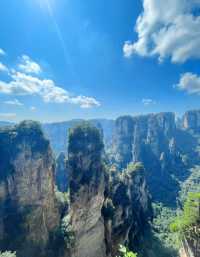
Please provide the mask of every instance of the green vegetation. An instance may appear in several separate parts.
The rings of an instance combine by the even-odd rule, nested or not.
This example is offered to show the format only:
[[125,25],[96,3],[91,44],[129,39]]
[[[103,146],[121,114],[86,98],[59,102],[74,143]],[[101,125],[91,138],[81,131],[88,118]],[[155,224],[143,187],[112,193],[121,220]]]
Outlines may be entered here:
[[173,223],[170,226],[171,231],[177,233],[180,240],[182,237],[191,238],[199,238],[200,236],[200,193],[189,193],[188,197],[185,203],[183,209],[183,211],[180,216],[179,214]]
[[61,233],[64,239],[65,245],[68,249],[72,247],[74,243],[75,238],[74,235],[74,230],[73,232],[72,227],[70,223],[70,217],[71,216],[67,215],[62,219],[61,226]]
[[57,189],[57,187],[55,187],[55,193],[56,199],[59,204],[63,206],[65,206],[69,204],[69,192],[62,192]]
[[170,231],[169,226],[171,222],[175,219],[176,215],[176,210],[171,208],[167,207],[160,203],[153,203],[153,208],[154,216],[152,224],[151,230],[147,230],[145,234],[145,239],[142,246],[142,251],[138,252],[140,257],[142,256],[146,256],[147,255],[153,257],[177,257],[178,255],[179,245],[178,247],[177,237]]
[[154,202],[153,206],[154,212],[153,229],[156,237],[162,242],[165,247],[170,249],[170,248],[178,250],[179,246],[177,243],[177,240],[175,235],[171,232],[169,227],[171,223],[172,223],[176,216],[176,210],[162,205],[161,203],[159,204],[155,204]]
[[119,248],[119,252],[121,253],[121,257],[137,257],[137,254],[130,251],[124,246],[120,245]]
[[61,214],[67,213],[65,212],[68,210],[69,206],[69,192],[62,192],[58,190],[57,186],[55,186],[55,195],[58,207]]
[[179,199],[181,203],[184,203],[186,200],[189,192],[200,192],[200,166],[196,165],[194,168],[190,169],[190,175],[185,182],[183,182],[181,186],[181,190],[179,194]]
[[132,162],[128,164],[126,170],[126,174],[134,175],[136,172],[144,172],[144,167],[142,163],[141,162],[137,162],[137,163]]
[[86,154],[94,151],[95,153],[100,154],[103,149],[104,145],[103,144],[103,139],[99,129],[98,129],[87,122],[82,122],[82,123],[69,131],[69,147],[68,151],[74,153],[78,153],[82,151]]
[[16,252],[4,251],[6,252],[0,252],[0,257],[16,257]]

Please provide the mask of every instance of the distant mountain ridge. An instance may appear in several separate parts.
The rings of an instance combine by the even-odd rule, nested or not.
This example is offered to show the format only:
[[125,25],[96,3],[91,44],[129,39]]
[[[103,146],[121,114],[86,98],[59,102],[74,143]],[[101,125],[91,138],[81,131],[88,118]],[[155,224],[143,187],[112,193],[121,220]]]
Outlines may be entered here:
[[[45,135],[47,136],[51,143],[51,145],[55,153],[58,154],[61,152],[67,152],[68,138],[68,133],[69,129],[74,127],[86,120],[80,119],[75,119],[73,120],[55,123],[46,123],[42,125]],[[88,122],[102,130],[104,138],[104,142],[107,146],[107,144],[111,144],[114,126],[114,120],[104,119],[92,119],[86,121]]]
[[[81,123],[81,122],[86,121],[98,127],[102,131],[104,138],[104,142],[107,146],[107,144],[111,144],[114,126],[114,120],[108,119],[93,119],[89,120],[79,119],[74,119],[69,121],[46,123],[42,123],[42,127],[46,136],[50,141],[53,150],[56,155],[57,155],[61,152],[67,152],[67,148],[68,134],[69,129],[74,127]],[[4,121],[0,121],[0,127],[14,125],[15,123]]]

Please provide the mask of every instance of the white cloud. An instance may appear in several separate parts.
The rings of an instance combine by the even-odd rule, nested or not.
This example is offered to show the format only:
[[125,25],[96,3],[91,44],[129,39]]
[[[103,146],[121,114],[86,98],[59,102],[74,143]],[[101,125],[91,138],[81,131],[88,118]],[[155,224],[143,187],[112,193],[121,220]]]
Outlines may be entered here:
[[4,64],[0,62],[0,72],[8,72],[8,69]]
[[148,98],[144,98],[143,100],[142,98],[142,103],[146,106],[153,105],[157,103],[152,99]]
[[37,74],[41,72],[41,67],[36,63],[32,61],[30,57],[26,56],[22,56],[22,62],[18,66],[19,71],[15,70],[11,68],[9,70],[7,67],[8,74],[10,81],[6,81],[0,80],[0,93],[10,95],[31,95],[40,96],[44,102],[59,103],[67,103],[79,105],[82,108],[86,108],[97,107],[101,105],[95,98],[81,95],[75,96],[60,86],[56,85],[56,83],[52,80],[38,77]]
[[39,64],[33,61],[29,56],[25,55],[23,55],[21,59],[21,63],[18,66],[21,71],[28,74],[30,73],[34,74],[38,74],[41,73],[42,70]]
[[13,100],[9,100],[4,102],[5,104],[10,105],[18,106],[22,106],[25,105],[18,100],[19,99],[15,99]]
[[192,14],[194,11],[200,7],[200,0],[143,0],[143,13],[138,17],[135,28],[138,35],[138,40],[135,42],[126,41],[123,48],[125,57],[129,57],[134,54],[148,57],[157,56],[161,62],[165,58],[170,57],[172,62],[184,62],[189,59],[194,58],[200,58],[200,16]]
[[6,54],[4,50],[0,48],[0,55],[5,55]]
[[23,73],[15,71],[13,71],[10,76],[11,76],[10,82],[0,81],[0,93],[16,95],[37,95],[41,97],[45,102],[60,103],[67,103],[76,104],[83,108],[88,108],[98,106],[101,104],[95,99],[91,97],[83,96],[74,96],[60,86],[57,86],[53,80],[45,79],[41,79],[37,77]]
[[194,74],[189,72],[181,75],[179,83],[174,87],[178,88],[180,90],[186,91],[187,93],[192,94],[200,94],[200,76],[199,76],[196,74]]
[[5,118],[7,119],[11,119],[16,117],[16,114],[14,113],[0,113],[0,118],[6,119]]
[[100,102],[99,102],[95,99],[91,97],[81,96],[77,96],[75,97],[71,97],[69,100],[70,103],[76,104],[80,105],[81,108],[87,108],[96,107],[94,106],[98,107],[100,106]]
[[32,111],[36,111],[36,107],[35,106],[31,106],[30,109]]

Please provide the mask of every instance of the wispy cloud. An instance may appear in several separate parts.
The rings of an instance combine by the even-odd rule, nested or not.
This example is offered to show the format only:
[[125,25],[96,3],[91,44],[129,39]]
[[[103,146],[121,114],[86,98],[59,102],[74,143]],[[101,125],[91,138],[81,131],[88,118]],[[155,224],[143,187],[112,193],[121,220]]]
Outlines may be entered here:
[[123,48],[125,57],[129,57],[135,54],[148,57],[158,56],[160,62],[167,57],[171,58],[171,61],[180,63],[192,58],[200,58],[200,34],[199,30],[200,26],[200,17],[197,12],[195,16],[193,11],[198,10],[200,6],[200,1],[174,0],[162,1],[150,0],[143,0],[143,11],[138,18],[136,25],[136,32],[138,35],[138,40],[135,42],[126,41]]
[[34,74],[38,74],[41,73],[42,70],[39,64],[32,60],[29,56],[25,55],[24,54],[21,58],[21,61],[18,66],[21,71],[28,74],[30,73]]
[[8,72],[8,70],[7,66],[0,62],[0,72]]
[[143,98],[142,101],[143,105],[146,106],[157,104],[155,103],[157,102],[152,99],[148,98]]
[[101,105],[95,98],[81,95],[77,96],[71,93],[66,90],[61,86],[57,85],[53,80],[39,77],[36,75],[41,72],[41,68],[27,56],[23,56],[24,63],[20,63],[18,66],[20,70],[9,69],[9,74],[10,81],[6,81],[0,80],[0,93],[10,95],[33,95],[38,96],[42,98],[44,102],[50,103],[68,103],[78,105],[82,108],[86,108],[97,107]]
[[0,119],[12,119],[16,117],[16,113],[0,113]]
[[19,99],[13,99],[15,100],[10,100],[3,102],[8,105],[18,106],[22,106],[25,105],[18,100]]
[[32,111],[36,111],[37,108],[35,106],[31,106],[30,109]]
[[100,103],[95,99],[91,97],[81,96],[75,96],[77,97],[72,97],[69,99],[69,103],[70,101],[71,103],[80,105],[81,108],[90,108],[96,106],[98,107],[99,105],[100,107]]
[[0,55],[5,55],[6,54],[4,50],[1,48],[0,49]]
[[200,94],[200,77],[199,75],[188,72],[181,75],[179,83],[176,86],[175,84],[175,88],[179,89],[180,90],[185,91],[190,94]]

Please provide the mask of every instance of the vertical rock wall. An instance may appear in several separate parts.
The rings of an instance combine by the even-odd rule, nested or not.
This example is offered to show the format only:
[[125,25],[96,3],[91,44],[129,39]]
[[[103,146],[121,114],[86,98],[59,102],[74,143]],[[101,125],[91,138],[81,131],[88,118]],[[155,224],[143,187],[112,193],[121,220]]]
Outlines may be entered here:
[[24,122],[13,128],[0,130],[0,218],[0,239],[1,249],[17,250],[18,256],[35,256],[36,252],[38,256],[45,256],[46,249],[48,245],[50,237],[50,233],[54,231],[58,225],[58,212],[55,204],[54,189],[54,164],[51,150],[49,146],[49,142],[45,139],[38,124],[33,122]]

